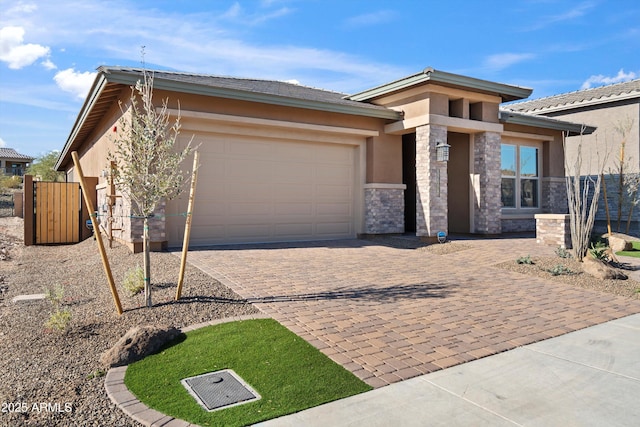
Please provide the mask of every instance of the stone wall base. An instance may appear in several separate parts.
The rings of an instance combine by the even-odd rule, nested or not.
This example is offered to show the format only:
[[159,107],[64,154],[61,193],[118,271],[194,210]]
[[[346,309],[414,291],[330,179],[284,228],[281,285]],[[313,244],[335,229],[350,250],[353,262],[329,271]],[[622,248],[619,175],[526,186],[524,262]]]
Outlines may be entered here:
[[373,183],[364,185],[365,197],[365,226],[364,234],[384,234],[403,233],[405,228],[404,219],[404,191],[406,187],[404,184],[377,184]]
[[536,231],[536,218],[525,218],[511,219],[503,217],[502,222],[502,233],[519,232],[532,232]]
[[572,247],[571,240],[571,233],[570,218],[568,214],[535,214],[536,226],[536,242],[542,244],[554,246],[559,246],[568,249]]

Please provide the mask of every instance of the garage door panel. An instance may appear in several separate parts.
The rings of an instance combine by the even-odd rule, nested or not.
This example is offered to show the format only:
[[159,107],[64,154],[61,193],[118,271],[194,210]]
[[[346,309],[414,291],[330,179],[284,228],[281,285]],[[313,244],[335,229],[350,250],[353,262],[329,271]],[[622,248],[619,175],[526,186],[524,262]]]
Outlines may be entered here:
[[352,212],[351,205],[348,203],[318,203],[316,208],[316,212],[318,215],[331,216],[340,216],[350,217]]
[[277,145],[273,153],[284,162],[290,163],[291,162],[314,163],[315,155],[315,149],[309,149],[309,145],[300,143],[290,142],[286,142]]
[[351,198],[351,187],[344,185],[325,185],[319,184],[316,189],[316,194],[318,198],[323,199],[339,200],[343,201],[350,202]]
[[235,216],[251,216],[260,218],[267,216],[271,216],[273,212],[273,208],[271,205],[263,203],[257,203],[248,202],[244,203],[232,203],[228,205],[227,214]]
[[352,168],[344,166],[338,166],[318,165],[316,175],[317,179],[321,182],[329,184],[345,183],[351,177],[353,172]]
[[308,236],[313,234],[313,224],[309,223],[303,223],[299,224],[293,223],[288,223],[286,224],[275,224],[274,229],[275,234],[280,236],[293,238],[294,237],[303,237]]
[[263,202],[269,202],[272,198],[272,190],[273,186],[264,182],[255,183],[247,182],[231,182],[226,184],[224,192],[224,200],[234,202],[250,200],[254,202],[258,201]]
[[297,183],[303,184],[304,183],[310,184],[314,182],[314,171],[312,166],[305,164],[292,164],[283,162],[279,162],[273,169],[272,176],[273,182],[278,183],[291,183],[292,177],[295,177]]
[[[276,216],[288,216],[303,215],[307,217],[313,214],[313,208],[314,204],[309,202],[310,203],[278,203],[274,205],[274,212]],[[278,219],[276,217],[276,222]]]
[[[281,241],[355,237],[355,186],[359,175],[356,162],[358,149],[355,145],[269,140],[260,140],[254,137],[208,135],[195,136],[201,144],[201,161],[193,220],[191,241],[193,245]],[[181,245],[185,217],[167,216],[168,243],[173,246]],[[174,209],[186,210],[186,197],[183,193],[179,202],[170,202]]]
[[227,227],[227,232],[230,239],[233,235],[233,240],[240,239],[269,239],[272,234],[271,229],[271,225],[265,224],[234,224]]
[[345,222],[337,223],[324,223],[317,224],[316,229],[316,233],[320,236],[330,237],[347,234],[351,232],[351,226],[350,222]]

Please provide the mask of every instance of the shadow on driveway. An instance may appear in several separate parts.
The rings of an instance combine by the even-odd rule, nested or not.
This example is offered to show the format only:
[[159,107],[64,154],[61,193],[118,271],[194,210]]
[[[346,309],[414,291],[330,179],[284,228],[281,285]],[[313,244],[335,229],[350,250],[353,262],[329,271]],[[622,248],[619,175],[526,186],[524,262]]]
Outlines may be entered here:
[[244,299],[234,299],[212,296],[186,296],[177,301],[169,301],[155,305],[163,305],[197,303],[207,302],[235,304],[254,303],[269,303],[303,301],[330,300],[350,300],[373,301],[383,303],[395,302],[404,299],[416,299],[445,298],[451,294],[456,285],[433,284],[424,284],[399,285],[387,287],[340,288],[328,291],[284,295],[277,295]]

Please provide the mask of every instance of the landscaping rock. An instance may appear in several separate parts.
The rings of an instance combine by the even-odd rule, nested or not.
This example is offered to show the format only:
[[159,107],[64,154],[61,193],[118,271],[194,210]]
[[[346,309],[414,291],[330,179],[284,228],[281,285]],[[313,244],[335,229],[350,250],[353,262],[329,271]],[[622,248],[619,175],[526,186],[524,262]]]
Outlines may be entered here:
[[588,255],[583,258],[583,268],[584,272],[594,277],[604,280],[610,279],[625,280],[629,277],[619,270],[615,268],[603,261],[596,259],[589,255]]
[[614,253],[622,251],[628,251],[633,250],[632,241],[625,237],[628,236],[616,234],[612,234],[607,236],[608,241],[611,248]]
[[167,343],[179,337],[182,333],[180,330],[173,327],[166,328],[149,325],[133,327],[110,349],[101,355],[100,362],[106,366],[110,367],[123,366],[132,363],[158,351]]

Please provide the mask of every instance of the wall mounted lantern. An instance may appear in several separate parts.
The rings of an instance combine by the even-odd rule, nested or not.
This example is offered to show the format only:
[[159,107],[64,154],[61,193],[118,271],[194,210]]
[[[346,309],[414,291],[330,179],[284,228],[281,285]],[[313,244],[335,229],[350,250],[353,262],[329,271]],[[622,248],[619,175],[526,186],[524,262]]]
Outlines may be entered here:
[[446,143],[441,141],[437,141],[436,146],[436,160],[442,162],[448,162],[449,160],[449,153],[450,145]]

